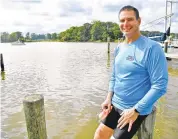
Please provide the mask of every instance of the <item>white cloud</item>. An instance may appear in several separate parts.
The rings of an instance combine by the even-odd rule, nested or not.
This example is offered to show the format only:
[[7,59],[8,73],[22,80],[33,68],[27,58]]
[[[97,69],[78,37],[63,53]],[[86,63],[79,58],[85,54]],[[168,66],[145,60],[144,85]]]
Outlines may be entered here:
[[[142,20],[142,25],[161,17],[165,16],[165,0],[148,0],[144,2],[140,0],[123,0],[125,1],[117,0],[111,0],[113,1],[105,0],[0,0],[0,32],[4,31],[11,32],[15,31],[28,32],[42,33],[53,32],[60,32],[72,26],[79,26],[87,22],[92,22],[90,21],[96,20],[118,22],[118,12],[122,6],[127,5],[132,5],[139,9]],[[173,4],[173,12],[176,13],[172,18],[172,26],[171,31],[178,33],[178,11],[175,10],[178,9],[178,4]],[[164,31],[164,18],[159,24],[145,29],[145,30],[155,30]],[[141,29],[144,29],[142,26]]]

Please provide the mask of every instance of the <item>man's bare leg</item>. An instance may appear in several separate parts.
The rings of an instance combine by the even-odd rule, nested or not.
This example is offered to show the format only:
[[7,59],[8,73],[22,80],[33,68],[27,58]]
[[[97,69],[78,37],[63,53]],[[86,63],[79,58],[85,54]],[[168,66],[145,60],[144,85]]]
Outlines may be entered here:
[[102,123],[101,123],[96,130],[94,137],[94,139],[111,139],[109,138],[113,135],[114,131],[114,130],[108,127]]

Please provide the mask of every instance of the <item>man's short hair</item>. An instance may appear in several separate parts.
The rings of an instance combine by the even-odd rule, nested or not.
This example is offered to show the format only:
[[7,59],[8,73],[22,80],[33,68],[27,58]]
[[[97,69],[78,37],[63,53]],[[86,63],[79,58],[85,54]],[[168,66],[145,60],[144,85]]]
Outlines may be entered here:
[[120,11],[119,12],[119,16],[121,12],[126,10],[131,11],[129,10],[133,10],[135,14],[137,21],[139,18],[139,12],[135,7],[128,5],[123,7],[122,7]]

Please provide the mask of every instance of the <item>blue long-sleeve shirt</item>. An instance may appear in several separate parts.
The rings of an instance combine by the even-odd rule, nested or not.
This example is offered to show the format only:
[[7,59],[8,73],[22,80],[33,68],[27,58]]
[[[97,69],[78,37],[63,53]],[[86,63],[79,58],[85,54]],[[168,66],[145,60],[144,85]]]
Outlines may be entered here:
[[167,61],[165,57],[164,53],[161,47],[158,43],[143,36],[140,36],[137,40],[130,44],[125,44],[123,43],[118,45],[118,46],[115,50],[115,56],[111,78],[109,84],[109,91],[114,92],[112,99],[112,104],[116,107],[122,110],[134,107],[139,111],[140,115],[146,115],[151,113],[154,104],[162,95],[166,93],[168,80],[168,74]]

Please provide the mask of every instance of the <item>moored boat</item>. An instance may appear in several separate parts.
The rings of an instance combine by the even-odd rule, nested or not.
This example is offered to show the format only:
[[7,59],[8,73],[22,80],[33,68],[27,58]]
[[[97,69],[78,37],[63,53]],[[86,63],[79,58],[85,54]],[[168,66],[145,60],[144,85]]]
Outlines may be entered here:
[[25,43],[19,40],[15,42],[10,43],[12,44],[10,45],[25,45]]

